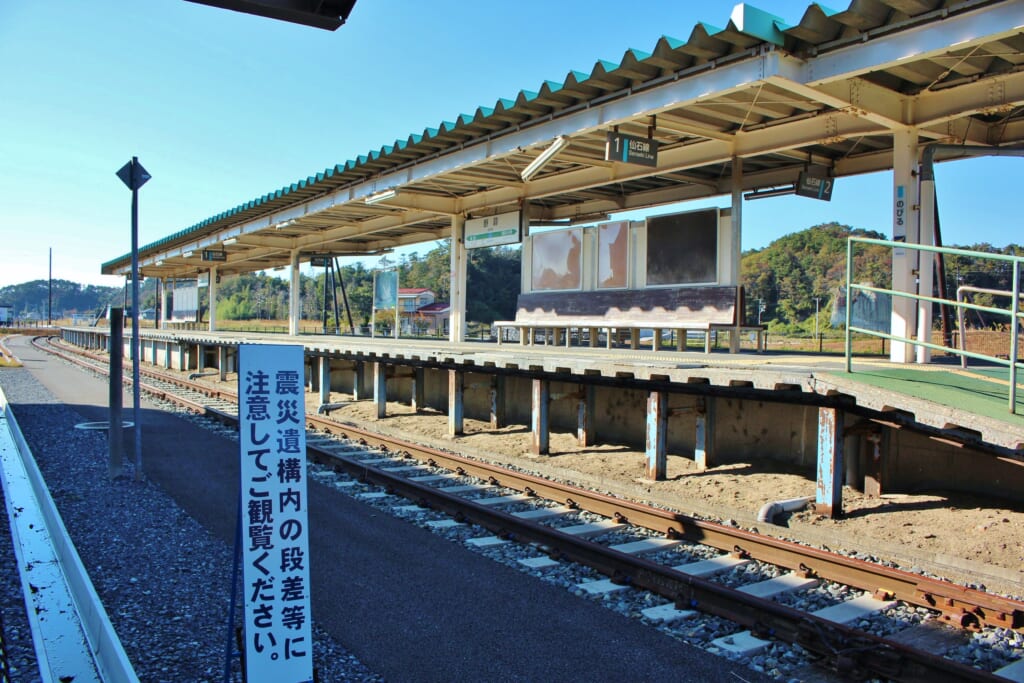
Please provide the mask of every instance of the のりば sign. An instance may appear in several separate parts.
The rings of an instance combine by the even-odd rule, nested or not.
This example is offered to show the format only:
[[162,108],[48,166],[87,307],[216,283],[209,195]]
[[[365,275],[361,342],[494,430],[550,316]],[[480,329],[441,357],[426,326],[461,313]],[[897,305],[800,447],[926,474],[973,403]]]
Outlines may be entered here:
[[243,345],[239,347],[239,386],[243,587],[246,680],[250,683],[301,683],[313,680],[308,541],[303,347],[297,345]]

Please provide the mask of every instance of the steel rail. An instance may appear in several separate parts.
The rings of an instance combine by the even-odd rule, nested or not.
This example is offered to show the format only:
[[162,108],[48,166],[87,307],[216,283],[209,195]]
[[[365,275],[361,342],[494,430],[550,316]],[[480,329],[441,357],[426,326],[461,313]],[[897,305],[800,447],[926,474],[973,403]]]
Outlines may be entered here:
[[[720,616],[750,629],[754,635],[796,643],[826,659],[834,669],[848,675],[876,675],[903,681],[1003,680],[998,676],[783,606],[771,600],[760,599],[678,571],[568,535],[545,525],[522,519],[362,463],[338,456],[312,443],[306,450],[315,461],[340,468],[420,503],[484,526],[497,534],[548,547],[554,553],[592,567],[618,581],[655,592],[675,601],[680,608],[692,608]],[[307,428],[345,437],[373,447],[513,489],[680,538],[787,568],[802,574],[853,586],[878,595],[935,610],[951,625],[969,629],[994,626],[1019,630],[1024,628],[1024,603],[820,550],[555,482],[401,439],[376,434],[353,424],[307,414]],[[237,402],[236,394],[148,370],[147,375],[224,400]],[[235,416],[213,409],[220,421],[234,421]],[[161,391],[166,399],[177,399]]]

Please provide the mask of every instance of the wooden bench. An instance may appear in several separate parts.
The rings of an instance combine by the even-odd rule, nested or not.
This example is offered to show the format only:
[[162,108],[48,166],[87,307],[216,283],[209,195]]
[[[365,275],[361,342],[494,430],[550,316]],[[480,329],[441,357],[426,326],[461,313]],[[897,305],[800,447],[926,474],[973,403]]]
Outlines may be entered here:
[[[734,286],[700,286],[573,292],[530,292],[519,295],[515,321],[495,321],[498,344],[503,343],[504,329],[519,329],[521,344],[533,344],[536,330],[551,331],[556,346],[563,331],[566,347],[571,345],[573,329],[578,330],[578,337],[582,342],[584,329],[589,330],[589,346],[597,346],[598,330],[606,330],[607,347],[611,348],[613,337],[621,330],[630,330],[632,347],[638,347],[638,330],[653,329],[659,342],[661,330],[677,331],[677,350],[685,350],[688,331],[703,332],[705,354],[710,352],[713,333],[722,330],[730,333],[755,332],[758,353],[764,350],[764,326],[742,324],[743,298],[742,288]],[[660,344],[652,344],[656,350]]]

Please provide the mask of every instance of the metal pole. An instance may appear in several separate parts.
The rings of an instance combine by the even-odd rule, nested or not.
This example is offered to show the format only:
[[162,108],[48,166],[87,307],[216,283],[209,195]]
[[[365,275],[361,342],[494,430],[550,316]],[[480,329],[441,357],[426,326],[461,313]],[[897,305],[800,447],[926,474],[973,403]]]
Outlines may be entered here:
[[1016,414],[1017,374],[1017,369],[1019,349],[1018,339],[1019,333],[1020,297],[1021,293],[1020,284],[1020,262],[1013,261],[1011,320],[1010,330],[1011,332],[1009,382],[1009,409],[1011,414]]
[[110,312],[109,394],[108,456],[108,477],[113,479],[123,475],[123,309],[111,307]]
[[853,260],[853,242],[848,240],[847,247],[846,270],[846,283],[845,332],[845,364],[847,373],[852,372],[852,339],[851,332],[852,308],[852,300],[851,291]]
[[52,273],[52,246],[49,250],[49,268],[48,291],[48,326],[52,324],[52,286],[53,282]]
[[140,354],[141,348],[139,326],[139,312],[140,304],[139,281],[138,246],[138,188],[139,184],[137,174],[140,168],[137,157],[133,156],[131,169],[132,179],[131,235],[132,241],[132,337],[131,341],[132,349],[133,404],[135,467],[135,481],[141,481],[141,454],[142,446],[140,408]]

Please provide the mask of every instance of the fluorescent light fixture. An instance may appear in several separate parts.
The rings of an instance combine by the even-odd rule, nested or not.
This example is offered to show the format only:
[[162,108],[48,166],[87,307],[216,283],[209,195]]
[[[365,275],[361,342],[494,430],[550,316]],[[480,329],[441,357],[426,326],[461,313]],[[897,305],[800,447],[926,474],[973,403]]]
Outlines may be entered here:
[[559,136],[554,139],[553,143],[529,164],[521,173],[522,181],[527,181],[535,175],[556,155],[562,150],[569,145],[570,140],[564,136]]
[[391,199],[395,198],[397,195],[397,190],[394,188],[390,188],[367,195],[364,199],[365,204],[371,205]]
[[238,239],[233,237],[224,240],[223,243],[224,246],[230,246],[238,243]]
[[280,230],[291,226],[296,223],[296,219],[289,219],[275,225],[275,229]]
[[164,265],[164,260],[160,259],[162,260],[157,260],[154,265],[156,266],[160,266]]
[[182,253],[182,257],[185,258],[190,258],[194,255],[194,251],[190,250]]
[[786,185],[763,188],[757,188],[753,191],[742,195],[745,200],[752,200],[784,195],[793,194],[797,191],[795,184],[790,184]]

